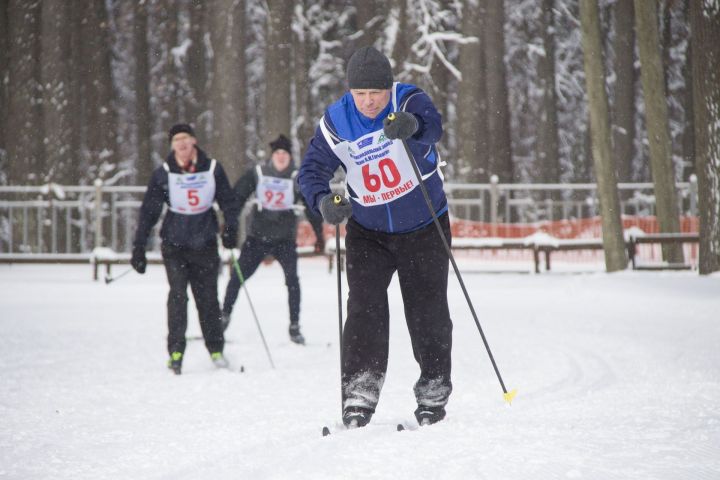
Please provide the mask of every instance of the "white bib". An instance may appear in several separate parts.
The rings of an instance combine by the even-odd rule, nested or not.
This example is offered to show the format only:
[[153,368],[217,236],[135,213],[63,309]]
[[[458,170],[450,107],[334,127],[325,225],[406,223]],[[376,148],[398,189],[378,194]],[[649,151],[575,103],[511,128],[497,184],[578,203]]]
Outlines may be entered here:
[[170,172],[168,164],[164,162],[163,166],[168,173],[169,196],[170,202],[170,210],[178,214],[193,215],[202,213],[212,208],[215,196],[216,185],[214,175],[216,160],[212,158],[210,167],[208,171],[193,173],[185,173],[179,174]]
[[258,178],[256,190],[257,201],[260,209],[277,210],[292,210],[295,202],[294,183],[292,178],[284,178],[262,175],[262,170],[259,165],[256,169]]
[[[343,140],[336,144],[333,140],[339,138],[331,134],[322,117],[319,125],[327,143],[346,168],[346,182],[358,196],[351,198],[360,205],[367,207],[391,202],[407,194],[417,187],[418,183],[411,162],[401,140],[393,140],[387,139],[382,128],[361,137],[352,142]],[[393,84],[391,99],[393,111],[397,111],[397,83]],[[422,176],[422,181],[440,170],[436,167],[433,171]]]

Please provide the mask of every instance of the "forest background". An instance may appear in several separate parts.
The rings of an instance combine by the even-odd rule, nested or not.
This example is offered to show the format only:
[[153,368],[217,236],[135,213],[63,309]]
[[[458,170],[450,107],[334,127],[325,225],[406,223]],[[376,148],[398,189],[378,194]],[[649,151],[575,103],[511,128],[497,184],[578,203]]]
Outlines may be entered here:
[[[720,259],[718,200],[720,80],[714,68],[720,64],[720,2],[716,0],[511,0],[318,0],[121,1],[117,0],[35,1],[0,0],[0,185],[90,184],[99,177],[107,185],[143,185],[168,153],[167,129],[177,121],[195,125],[201,146],[222,162],[233,182],[246,169],[268,159],[267,142],[282,132],[293,138],[295,162],[299,162],[325,107],[345,92],[345,61],[357,47],[372,44],[389,55],[397,81],[416,83],[428,92],[444,116],[445,134],[440,146],[447,178],[454,182],[487,183],[493,175],[502,183],[656,182],[656,195],[663,195],[658,175],[665,175],[665,186],[699,174],[701,224],[709,228],[707,249]],[[592,135],[589,57],[600,60],[602,89],[605,94],[609,174],[593,163],[593,147],[603,143]],[[640,61],[646,41],[654,42],[658,68]],[[587,40],[596,35],[600,49],[587,54]]]

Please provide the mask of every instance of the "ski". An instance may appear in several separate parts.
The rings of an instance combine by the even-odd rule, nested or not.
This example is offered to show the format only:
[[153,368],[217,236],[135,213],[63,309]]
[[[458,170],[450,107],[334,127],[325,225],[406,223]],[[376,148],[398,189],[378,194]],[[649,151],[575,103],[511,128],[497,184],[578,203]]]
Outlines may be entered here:
[[[190,336],[186,336],[186,341],[190,342],[199,341],[204,341],[204,337],[201,335],[188,335]],[[224,342],[227,344],[237,343],[235,342],[237,341],[225,339]]]
[[[362,429],[367,427],[357,427],[349,428],[343,424],[334,430],[332,430],[327,426],[322,427],[322,436],[324,437],[329,436],[335,433],[346,431],[357,430]],[[407,422],[408,423],[400,423],[396,424],[396,432],[407,431],[412,431],[416,430],[420,427],[411,423]]]
[[396,428],[398,432],[407,431],[412,431],[417,430],[420,426],[416,424],[410,423],[398,423],[396,427]]

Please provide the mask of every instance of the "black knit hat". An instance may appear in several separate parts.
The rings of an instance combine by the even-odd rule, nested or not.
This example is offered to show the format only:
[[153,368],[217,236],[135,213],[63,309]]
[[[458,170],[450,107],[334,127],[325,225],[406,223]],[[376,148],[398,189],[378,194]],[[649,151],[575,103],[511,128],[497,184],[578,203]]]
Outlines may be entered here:
[[290,140],[284,134],[280,134],[277,138],[269,143],[271,149],[271,153],[279,149],[284,150],[291,154],[292,149],[292,145]]
[[188,124],[176,124],[171,127],[168,134],[168,139],[171,144],[173,137],[177,134],[182,133],[186,133],[194,137],[196,136],[194,131],[192,127]]
[[390,62],[386,56],[371,46],[359,48],[351,57],[348,62],[346,72],[348,88],[353,89],[388,89],[392,88],[393,80],[393,76]]

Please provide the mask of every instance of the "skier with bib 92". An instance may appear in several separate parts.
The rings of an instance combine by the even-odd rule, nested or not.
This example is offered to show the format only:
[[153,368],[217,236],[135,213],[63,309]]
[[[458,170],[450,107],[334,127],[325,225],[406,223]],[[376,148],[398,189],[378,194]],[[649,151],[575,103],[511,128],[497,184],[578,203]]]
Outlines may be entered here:
[[180,375],[186,344],[187,314],[187,288],[189,283],[196,303],[202,333],[213,363],[221,369],[229,365],[223,354],[224,340],[218,297],[217,283],[220,261],[217,244],[218,221],[212,204],[216,200],[224,214],[225,224],[221,237],[224,248],[234,248],[237,242],[238,218],[237,204],[227,177],[220,163],[198,148],[194,131],[189,124],[176,124],[168,132],[172,150],[165,162],[152,173],[141,207],[131,260],[132,267],[140,274],[145,273],[147,263],[145,249],[150,232],[162,213],[164,203],[169,206],[160,231],[162,255],[170,288],[167,302],[168,316],[168,330],[167,346],[170,356],[168,367]]
[[305,344],[305,339],[300,331],[299,320],[301,295],[297,269],[298,258],[296,241],[298,216],[300,210],[304,210],[316,236],[315,252],[320,253],[324,250],[324,238],[322,234],[322,218],[307,209],[303,198],[299,193],[295,179],[297,171],[292,161],[292,143],[286,136],[280,134],[278,138],[270,142],[271,154],[269,162],[265,165],[259,165],[243,174],[234,187],[234,191],[240,211],[254,193],[255,199],[246,238],[241,248],[239,263],[242,280],[233,267],[222,307],[223,327],[227,329],[242,281],[247,281],[256,270],[265,256],[272,255],[282,267],[288,292],[288,300],[290,317],[289,332],[291,341],[298,344]]
[[[326,222],[337,225],[347,219],[345,243],[348,287],[347,315],[342,338],[343,360],[342,370],[343,422],[347,427],[366,426],[375,411],[386,374],[389,349],[389,310],[387,290],[393,274],[397,272],[414,356],[420,367],[420,376],[414,386],[417,408],[414,413],[419,425],[436,423],[445,417],[445,407],[452,390],[451,375],[452,324],[447,301],[449,258],[417,181],[411,162],[416,162],[445,236],[450,242],[450,226],[436,146],[442,135],[441,117],[428,95],[416,86],[394,82],[389,59],[372,47],[362,47],[349,58],[346,72],[349,92],[326,109],[303,160],[298,177],[301,190],[311,208],[321,213]],[[338,203],[329,187],[329,181],[338,167],[345,170],[348,196]],[[403,139],[413,158],[409,158]]]

